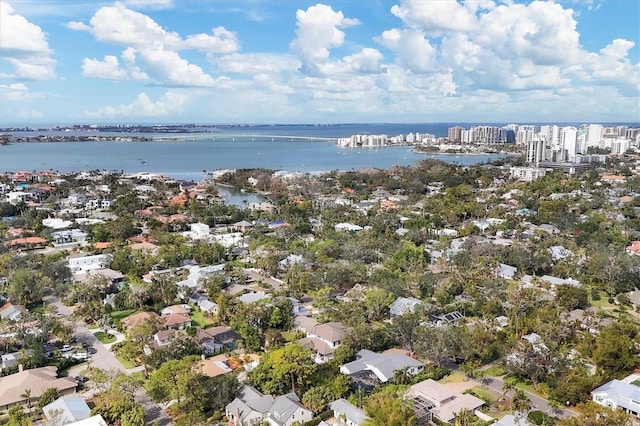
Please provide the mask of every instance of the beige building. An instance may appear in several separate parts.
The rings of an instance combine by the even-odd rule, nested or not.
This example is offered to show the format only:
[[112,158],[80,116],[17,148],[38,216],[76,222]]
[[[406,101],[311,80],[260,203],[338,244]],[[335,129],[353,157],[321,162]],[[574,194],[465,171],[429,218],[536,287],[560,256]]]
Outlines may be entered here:
[[30,400],[35,403],[42,394],[49,388],[56,388],[61,396],[69,395],[75,393],[77,383],[73,378],[69,377],[57,378],[57,368],[52,366],[48,366],[27,370],[22,370],[14,374],[0,378],[0,409],[6,409],[15,404],[22,404],[27,402],[27,398],[24,396],[26,392],[30,392]]

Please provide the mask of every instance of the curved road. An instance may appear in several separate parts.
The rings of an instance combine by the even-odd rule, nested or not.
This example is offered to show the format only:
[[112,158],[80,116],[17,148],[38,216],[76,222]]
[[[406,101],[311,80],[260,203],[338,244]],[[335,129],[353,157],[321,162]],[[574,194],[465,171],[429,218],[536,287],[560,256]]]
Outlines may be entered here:
[[[90,366],[106,370],[115,370],[123,372],[125,374],[130,374],[138,369],[127,370],[115,357],[115,355],[100,342],[96,338],[83,322],[74,322],[75,336],[78,343],[87,343],[93,345],[97,352],[91,356]],[[153,401],[148,395],[143,387],[137,394],[137,401],[145,408],[145,420],[147,424],[155,422],[161,426],[173,425],[175,423],[171,419],[164,411],[161,406]],[[53,296],[46,296],[42,299],[48,304],[54,305],[61,316],[69,322],[73,322],[70,317],[72,311],[58,299]],[[70,376],[78,375],[79,371],[86,368],[83,364],[81,367],[72,368],[68,371]]]
[[[568,408],[559,407],[555,410],[549,405],[549,401],[531,392],[522,389],[531,402],[531,408],[533,409],[542,411],[549,415],[560,418],[565,417],[575,416],[578,414]],[[487,376],[481,382],[474,380],[481,385],[483,385],[500,394],[503,393],[504,380],[500,377]],[[515,393],[511,390],[508,394],[511,396]]]

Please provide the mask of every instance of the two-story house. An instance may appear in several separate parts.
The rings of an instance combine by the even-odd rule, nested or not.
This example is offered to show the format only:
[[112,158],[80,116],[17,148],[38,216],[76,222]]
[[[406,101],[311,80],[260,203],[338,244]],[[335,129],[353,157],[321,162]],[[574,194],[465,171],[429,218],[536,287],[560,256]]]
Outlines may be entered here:
[[333,352],[343,341],[347,334],[347,330],[345,326],[338,322],[331,322],[323,324],[315,324],[307,332],[307,337],[298,340],[297,342],[312,349],[315,353],[315,361],[320,364],[330,361],[333,357]]

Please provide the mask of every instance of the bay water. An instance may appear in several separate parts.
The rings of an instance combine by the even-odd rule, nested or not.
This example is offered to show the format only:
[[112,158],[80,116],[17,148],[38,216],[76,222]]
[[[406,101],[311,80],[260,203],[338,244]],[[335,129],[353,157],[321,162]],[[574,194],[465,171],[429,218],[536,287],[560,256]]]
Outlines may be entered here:
[[[477,155],[426,154],[413,152],[410,146],[392,146],[375,149],[369,148],[339,148],[334,140],[338,137],[347,137],[354,133],[383,133],[393,136],[408,128],[395,125],[391,128],[368,127],[362,132],[362,124],[357,127],[321,126],[277,126],[237,127],[210,132],[175,134],[160,133],[154,134],[124,133],[77,133],[86,136],[117,136],[123,138],[131,136],[143,136],[155,138],[151,141],[30,142],[23,142],[0,146],[0,172],[10,172],[24,170],[54,170],[60,172],[68,172],[86,170],[120,170],[128,173],[141,172],[157,173],[179,179],[199,181],[209,172],[221,169],[262,168],[295,172],[320,173],[335,170],[343,171],[367,168],[387,169],[395,165],[410,165],[428,157],[451,163],[467,165],[488,162],[503,157],[499,154]],[[72,136],[73,132],[38,131],[34,132],[13,132],[15,136],[59,135]],[[415,128],[414,132],[429,132],[428,128]]]

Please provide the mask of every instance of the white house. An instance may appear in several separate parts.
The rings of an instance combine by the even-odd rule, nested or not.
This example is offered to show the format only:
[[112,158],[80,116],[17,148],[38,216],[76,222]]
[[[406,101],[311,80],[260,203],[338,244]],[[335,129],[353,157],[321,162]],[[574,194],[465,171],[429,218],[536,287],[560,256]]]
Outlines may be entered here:
[[190,225],[190,231],[185,232],[184,235],[185,236],[195,240],[209,239],[210,235],[210,227],[203,223],[194,223]]
[[51,403],[43,407],[42,409],[44,417],[47,419],[47,423],[58,424],[66,424],[89,418],[91,410],[83,398],[79,397],[60,397]]
[[355,224],[347,223],[339,223],[334,226],[335,230],[340,231],[360,231],[364,228],[360,226]]
[[517,267],[511,266],[506,264],[500,263],[496,268],[495,272],[497,277],[509,280],[515,279],[514,278],[517,272]]
[[389,306],[390,314],[391,318],[402,315],[409,312],[415,312],[416,308],[423,303],[419,299],[411,297],[407,298],[403,297],[399,297]]
[[70,257],[68,260],[68,264],[69,268],[73,274],[78,274],[85,273],[91,270],[98,269],[102,269],[107,267],[111,260],[111,256],[107,254],[100,254],[96,255],[77,257]]
[[84,243],[87,239],[88,234],[79,229],[75,228],[70,230],[65,230],[55,231],[51,233],[52,237],[54,241],[53,243],[54,247],[62,246],[79,244]]
[[574,279],[570,278],[564,279],[548,275],[544,275],[540,277],[534,277],[530,275],[525,275],[521,278],[521,282],[526,286],[534,286],[534,278],[548,284],[552,287],[560,285],[569,285],[577,287],[581,286],[580,282]]
[[595,389],[591,392],[593,401],[601,405],[615,409],[620,408],[627,413],[636,417],[640,417],[640,387],[630,383],[626,383],[619,380],[613,380]]
[[365,422],[368,418],[364,411],[342,398],[329,403],[329,407],[333,412],[333,417],[340,420],[339,425],[354,426],[359,426]]
[[10,191],[12,192],[8,192],[5,196],[5,200],[10,203],[15,205],[16,204],[20,202],[25,202],[30,200],[33,196],[34,195],[29,192],[17,191]]
[[340,366],[340,373],[351,376],[362,376],[363,374],[372,373],[380,382],[385,383],[392,379],[397,371],[404,371],[408,374],[415,375],[424,369],[424,364],[409,356],[395,350],[389,350],[382,353],[376,353],[369,350],[363,349],[356,354],[356,360]]

